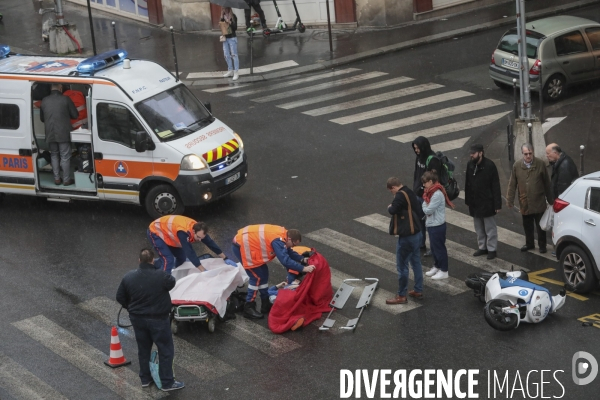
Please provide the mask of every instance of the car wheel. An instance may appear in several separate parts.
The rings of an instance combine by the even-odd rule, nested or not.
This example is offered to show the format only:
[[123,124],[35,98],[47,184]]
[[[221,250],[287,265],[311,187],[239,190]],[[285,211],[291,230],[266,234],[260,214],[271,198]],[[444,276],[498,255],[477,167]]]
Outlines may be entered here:
[[588,256],[584,250],[578,246],[574,245],[570,245],[560,252],[560,266],[562,270],[564,281],[569,289],[577,293],[586,293],[592,290],[597,285],[597,279],[594,272],[594,268]]
[[493,80],[494,83],[498,88],[503,89],[508,89],[510,86],[506,84],[496,80]]
[[548,79],[545,84],[543,91],[543,95],[546,100],[552,101],[556,101],[561,98],[564,94],[565,90],[565,79],[562,75],[556,74]]
[[511,305],[510,301],[498,299],[492,299],[484,307],[484,316],[487,323],[496,330],[503,331],[507,331],[515,329],[518,324],[518,316],[515,314],[503,314],[502,309]]
[[154,187],[148,192],[145,198],[145,206],[148,213],[152,218],[156,219],[166,215],[172,215],[170,214],[180,215],[184,212],[184,205],[180,197],[173,187],[165,184],[161,184]]

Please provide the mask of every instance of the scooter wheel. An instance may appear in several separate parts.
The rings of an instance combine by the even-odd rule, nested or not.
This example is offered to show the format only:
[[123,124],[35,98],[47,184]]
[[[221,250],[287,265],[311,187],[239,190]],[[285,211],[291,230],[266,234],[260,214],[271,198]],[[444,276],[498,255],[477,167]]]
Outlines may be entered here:
[[510,301],[498,299],[493,299],[486,303],[484,307],[484,316],[487,323],[496,330],[503,331],[509,331],[515,329],[518,323],[518,316],[515,314],[503,314],[502,309],[511,305]]
[[271,33],[270,29],[266,29],[262,31],[263,36],[266,37],[270,36],[271,34]]
[[298,30],[300,33],[304,33],[306,31],[306,27],[302,24],[300,24],[298,28]]

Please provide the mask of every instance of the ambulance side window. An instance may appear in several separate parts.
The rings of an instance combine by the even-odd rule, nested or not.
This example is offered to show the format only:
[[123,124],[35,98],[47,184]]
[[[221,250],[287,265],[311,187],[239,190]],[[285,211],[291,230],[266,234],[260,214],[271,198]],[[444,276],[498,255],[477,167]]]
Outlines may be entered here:
[[135,132],[145,130],[134,115],[126,107],[112,103],[98,103],[96,110],[97,129],[99,138],[105,141],[109,141],[118,143],[130,148],[135,148]]
[[14,104],[0,104],[0,129],[15,130],[19,128],[20,124],[19,111],[19,107]]

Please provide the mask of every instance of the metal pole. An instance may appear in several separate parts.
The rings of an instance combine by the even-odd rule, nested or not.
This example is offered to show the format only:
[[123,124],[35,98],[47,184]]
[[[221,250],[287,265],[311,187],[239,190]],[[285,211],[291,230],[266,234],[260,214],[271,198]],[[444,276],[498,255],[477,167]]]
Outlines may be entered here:
[[55,0],[55,4],[57,24],[60,26],[64,26],[65,24],[62,5],[62,0]]
[[531,97],[529,83],[529,63],[526,46],[526,35],[525,12],[524,0],[516,0],[517,7],[516,11],[517,21],[517,31],[519,38],[518,54],[519,60],[520,91],[521,97],[521,120],[531,120]]
[[115,50],[118,49],[118,44],[116,30],[116,26],[114,21],[112,21],[112,25],[114,38],[114,44]]
[[538,65],[539,65],[539,86],[540,84],[539,93],[539,99],[540,107],[539,111],[540,115],[540,123],[544,124],[543,109],[543,84],[542,65],[541,60]]
[[178,65],[177,59],[175,42],[174,35],[173,27],[171,26],[170,26],[169,30],[170,29],[172,40],[172,44],[174,60],[176,73],[176,82],[180,81],[179,80]]
[[251,46],[250,51],[250,75],[253,75],[253,42],[254,32],[254,28],[251,28],[250,35],[250,42]]
[[[528,123],[527,125],[528,129],[528,141],[532,146],[533,147],[532,130],[532,123]],[[535,149],[534,150],[535,152]]]
[[582,145],[580,147],[580,176],[583,176],[584,174],[584,153],[585,147],[586,146]]
[[95,56],[97,53],[96,47],[94,30],[92,16],[91,9],[90,0],[87,0],[88,15],[89,19],[92,42],[93,52]]
[[333,53],[332,39],[331,24],[330,17],[329,0],[326,0],[327,19],[328,23],[329,41],[330,48],[330,52]]
[[514,121],[516,121],[519,117],[518,106],[517,87],[516,82],[517,84],[517,79],[515,78],[513,78],[513,89],[514,109]]
[[508,161],[511,162],[512,160],[512,125],[508,124],[510,125],[507,125],[507,132],[508,154]]

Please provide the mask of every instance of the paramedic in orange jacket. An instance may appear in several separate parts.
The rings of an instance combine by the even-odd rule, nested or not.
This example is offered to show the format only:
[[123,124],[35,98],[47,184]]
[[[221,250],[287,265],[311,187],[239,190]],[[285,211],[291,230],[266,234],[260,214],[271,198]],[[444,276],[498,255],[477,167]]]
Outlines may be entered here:
[[86,100],[82,92],[75,90],[71,90],[69,85],[64,85],[65,89],[63,95],[69,97],[73,102],[79,114],[76,119],[71,119],[71,123],[73,131],[81,127],[85,124],[87,128],[88,118],[86,105]]
[[228,259],[226,256],[208,234],[208,226],[203,222],[198,222],[190,218],[182,216],[168,215],[155,220],[150,225],[147,231],[147,235],[155,250],[158,256],[154,263],[155,267],[171,274],[172,269],[176,268],[182,264],[188,259],[201,271],[205,271],[200,262],[200,259],[211,257],[208,254],[199,258],[192,247],[191,243],[199,241],[204,244],[228,264],[237,267],[236,263]]
[[[306,265],[306,260],[291,248],[301,243],[301,233],[295,229],[288,230],[280,226],[263,224],[248,226],[239,230],[233,240],[233,253],[240,261],[248,274],[249,279],[247,296],[243,314],[247,318],[259,319],[269,312],[271,305],[268,292],[268,268],[266,263],[272,260],[276,257],[285,268],[299,272],[313,272],[315,268],[313,265]],[[256,311],[256,291],[260,292],[261,302],[261,312]]]

